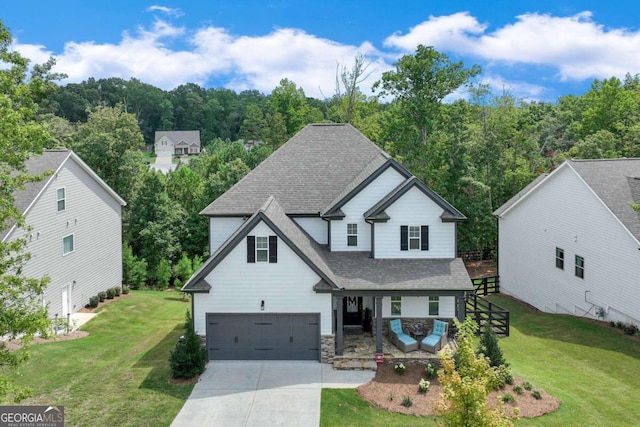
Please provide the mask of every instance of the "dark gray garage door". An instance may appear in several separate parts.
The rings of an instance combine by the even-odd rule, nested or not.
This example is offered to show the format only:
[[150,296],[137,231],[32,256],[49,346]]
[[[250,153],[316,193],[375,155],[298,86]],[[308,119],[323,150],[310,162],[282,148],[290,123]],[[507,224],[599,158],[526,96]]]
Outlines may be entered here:
[[210,360],[320,360],[320,314],[277,314],[273,313],[263,314],[232,314],[208,313],[207,318],[207,342],[208,356]]

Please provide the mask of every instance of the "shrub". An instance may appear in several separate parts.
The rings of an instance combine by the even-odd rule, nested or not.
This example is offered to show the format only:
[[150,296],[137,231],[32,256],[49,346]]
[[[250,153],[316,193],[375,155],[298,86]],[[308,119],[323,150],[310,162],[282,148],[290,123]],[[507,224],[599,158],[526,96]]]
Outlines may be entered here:
[[413,403],[411,397],[409,396],[403,396],[401,404],[405,407],[411,407]]
[[609,321],[609,325],[612,327],[615,327],[616,325],[615,321]]
[[399,363],[394,366],[394,368],[395,372],[399,374],[404,374],[404,373],[406,370],[406,368],[404,364],[403,363]]
[[543,399],[542,398],[541,393],[537,390],[533,390],[532,392],[532,396],[537,400]]
[[165,290],[168,286],[171,278],[171,266],[169,262],[165,259],[161,259],[158,265],[156,272],[156,287],[161,290]]
[[524,382],[523,386],[525,390],[530,391],[533,389],[533,385],[529,382]]
[[425,371],[427,378],[432,379],[437,377],[437,370],[436,366],[432,363],[427,363],[426,368],[425,366]]
[[617,328],[622,329],[624,328],[624,323],[620,321],[616,321],[616,323],[615,323]]
[[425,393],[429,390],[430,386],[430,382],[424,379],[421,379],[418,385],[418,388],[419,392],[424,393]]
[[517,394],[520,395],[524,394],[525,390],[524,389],[521,385],[517,385],[513,387],[513,391]]
[[192,378],[204,372],[207,360],[207,353],[205,348],[201,343],[199,336],[195,332],[191,317],[189,311],[187,311],[185,325],[185,335],[179,340],[171,354],[169,360],[173,378]]
[[502,352],[499,346],[497,336],[490,323],[488,322],[484,325],[476,354],[482,354],[489,359],[490,366],[495,367],[499,367],[503,365],[507,365]]
[[89,300],[89,306],[93,308],[97,307],[99,305],[100,299],[98,296],[91,296]]
[[122,285],[122,294],[128,294],[130,290],[129,286],[125,285]]
[[516,401],[515,397],[511,394],[510,393],[506,393],[499,397],[499,400],[504,403],[515,403]]
[[119,287],[114,287],[113,289],[115,293],[115,296],[119,297],[121,293],[121,288]]
[[107,293],[103,291],[98,293],[99,301],[102,302],[107,298]]
[[637,326],[633,324],[626,324],[623,329],[624,333],[631,336],[635,335],[639,330]]
[[115,295],[115,292],[113,288],[108,288],[106,292],[106,298],[109,299],[114,299]]

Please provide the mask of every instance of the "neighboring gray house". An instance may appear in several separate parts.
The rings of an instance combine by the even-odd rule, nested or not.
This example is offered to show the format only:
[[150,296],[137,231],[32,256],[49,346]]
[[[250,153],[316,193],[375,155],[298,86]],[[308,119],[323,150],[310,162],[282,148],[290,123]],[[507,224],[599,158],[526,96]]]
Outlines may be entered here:
[[568,160],[548,175],[542,175],[496,211],[499,230],[499,268],[501,292],[511,294],[545,312],[569,314],[604,320],[640,324],[640,215],[632,207],[632,202],[640,204],[640,159],[613,159],[609,160]]
[[188,131],[155,131],[155,152],[157,156],[190,155],[195,155],[199,154],[201,149],[200,134],[200,130],[192,130]]
[[[32,255],[22,271],[25,277],[41,278],[47,274],[51,282],[45,290],[43,303],[48,305],[50,316],[64,317],[84,307],[92,296],[122,284],[122,270],[121,209],[126,203],[71,150],[45,150],[42,155],[30,158],[26,163],[27,173],[31,175],[51,173],[40,181],[26,184],[25,189],[15,193],[15,203],[24,216],[27,224],[33,228],[27,235],[28,242],[27,251]],[[26,231],[14,225],[0,234],[3,242],[25,236]]]
[[456,257],[456,227],[464,216],[349,124],[309,124],[240,181],[200,213],[209,219],[211,256],[183,287],[183,291],[192,293],[194,326],[198,334],[206,336],[209,359],[303,359],[328,361],[344,352],[344,329],[362,328],[365,311],[372,314],[378,354],[382,352],[382,333],[391,318],[428,323],[436,319],[463,319],[465,312],[464,295],[474,290],[462,260]]

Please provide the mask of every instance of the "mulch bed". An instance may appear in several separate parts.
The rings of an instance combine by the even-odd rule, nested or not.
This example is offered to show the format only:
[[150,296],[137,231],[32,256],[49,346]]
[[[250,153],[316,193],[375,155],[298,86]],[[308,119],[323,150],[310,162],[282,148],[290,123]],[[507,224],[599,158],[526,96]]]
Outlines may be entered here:
[[[437,379],[430,379],[431,386],[427,393],[419,393],[418,388],[419,379],[426,378],[423,364],[404,364],[407,368],[404,374],[399,374],[395,372],[393,363],[386,363],[378,367],[374,380],[357,388],[357,392],[361,395],[363,399],[381,408],[389,411],[418,416],[426,416],[435,415],[434,411],[441,394],[442,388]],[[522,378],[514,377],[514,385],[508,385],[503,389],[490,393],[487,401],[491,404],[498,404],[498,396],[508,393],[514,396],[516,400],[516,404],[506,404],[507,414],[511,412],[510,408],[519,408],[519,417],[527,418],[540,416],[558,409],[559,401],[538,387],[533,388],[539,391],[542,397],[540,400],[536,400],[528,390],[520,396],[513,391],[513,387],[525,383]],[[404,396],[409,396],[413,402],[410,407],[402,406]]]

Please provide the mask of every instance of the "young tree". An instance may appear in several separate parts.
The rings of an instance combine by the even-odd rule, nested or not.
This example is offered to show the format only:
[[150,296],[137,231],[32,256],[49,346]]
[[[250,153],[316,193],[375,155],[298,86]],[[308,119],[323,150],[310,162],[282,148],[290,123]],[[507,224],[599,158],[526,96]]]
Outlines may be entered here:
[[[27,78],[28,60],[10,50],[12,40],[10,32],[0,20],[0,232],[7,231],[14,225],[22,229],[28,229],[23,217],[15,204],[14,194],[28,182],[43,178],[26,175],[25,162],[30,156],[40,152],[49,137],[46,127],[36,121],[37,103],[55,89],[52,80],[57,77],[49,72],[54,62],[34,66],[31,76]],[[46,308],[42,307],[39,296],[43,293],[47,283],[47,278],[35,279],[21,275],[22,266],[29,260],[27,235],[16,232],[18,237],[0,241],[0,334],[13,338],[20,337],[25,345],[38,333],[46,334],[49,324]],[[30,390],[13,383],[6,375],[29,357],[25,346],[21,351],[10,352],[4,342],[0,342],[0,402],[9,401],[19,402],[30,394]]]
[[147,262],[142,259],[138,259],[133,253],[131,246],[125,243],[123,246],[123,282],[133,289],[138,289],[144,286],[147,278]]
[[491,322],[486,322],[483,328],[478,347],[476,353],[489,359],[490,366],[495,367],[506,366],[506,361],[499,345],[497,336],[490,323]]
[[171,278],[171,266],[169,262],[165,259],[161,259],[157,267],[156,272],[156,287],[161,290],[167,289]]
[[449,427],[504,427],[513,426],[517,416],[517,411],[511,418],[498,408],[488,408],[487,403],[487,397],[489,393],[499,382],[500,372],[495,368],[490,367],[487,359],[476,355],[474,351],[474,336],[478,326],[469,316],[464,322],[454,321],[458,330],[456,340],[458,348],[457,357],[457,368],[452,350],[448,347],[438,354],[442,367],[438,373],[438,377],[443,389],[437,409],[443,425]]

